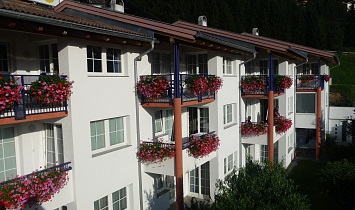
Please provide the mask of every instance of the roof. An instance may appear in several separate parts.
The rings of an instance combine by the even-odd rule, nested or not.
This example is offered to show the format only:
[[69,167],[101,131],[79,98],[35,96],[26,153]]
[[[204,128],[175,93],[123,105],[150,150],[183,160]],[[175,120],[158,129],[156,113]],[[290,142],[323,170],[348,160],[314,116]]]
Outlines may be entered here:
[[220,35],[226,37],[241,41],[254,44],[260,48],[269,49],[275,52],[278,52],[291,57],[295,56],[299,58],[306,57],[302,51],[313,55],[318,56],[326,60],[334,63],[338,62],[337,58],[335,54],[320,50],[296,44],[277,40],[255,35],[246,33],[239,34],[214,28],[202,26],[195,24],[182,21],[178,21],[172,24],[175,25],[190,29],[194,29],[197,30],[216,35]]
[[47,6],[38,5],[32,2],[28,2],[19,0],[0,0],[0,16],[4,16],[6,17],[32,21],[51,25],[55,25],[60,26],[92,32],[114,35],[120,37],[129,38],[135,40],[146,41],[150,41],[154,38],[145,34],[132,31],[100,22],[90,20],[70,15],[56,11]]
[[106,9],[102,8],[99,8],[77,2],[75,2],[68,0],[64,0],[58,5],[53,9],[57,12],[65,12],[66,9],[70,9],[88,14],[97,15],[97,16],[115,20],[129,24],[146,28],[153,30],[156,33],[167,35],[173,38],[181,39],[187,41],[193,42],[195,39],[196,31],[179,27],[174,25],[148,19],[134,16],[128,14]]

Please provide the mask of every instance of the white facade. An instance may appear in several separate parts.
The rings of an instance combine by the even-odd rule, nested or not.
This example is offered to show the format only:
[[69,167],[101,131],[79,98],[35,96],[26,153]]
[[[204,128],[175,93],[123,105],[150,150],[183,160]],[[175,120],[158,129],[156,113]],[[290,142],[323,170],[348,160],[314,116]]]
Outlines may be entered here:
[[349,119],[354,119],[355,117],[354,111],[354,107],[330,107],[329,114],[329,132],[330,136],[334,138],[336,142],[343,142],[352,143],[352,137],[347,135],[346,132],[346,121]]

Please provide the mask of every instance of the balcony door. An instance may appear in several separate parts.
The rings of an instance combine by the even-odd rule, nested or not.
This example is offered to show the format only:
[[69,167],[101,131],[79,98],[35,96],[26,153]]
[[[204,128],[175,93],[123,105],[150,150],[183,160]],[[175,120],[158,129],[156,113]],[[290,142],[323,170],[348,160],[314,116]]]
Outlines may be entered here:
[[188,108],[189,116],[189,134],[198,133],[205,133],[209,132],[209,108],[204,108],[190,107]]
[[208,74],[208,65],[207,54],[189,54],[187,55],[186,56],[186,72],[189,74]]
[[163,53],[156,52],[152,53],[152,55],[151,70],[152,74],[171,74],[172,72],[172,55],[167,53]]
[[45,128],[46,128],[45,132],[46,156],[46,161],[47,165],[52,165],[56,163],[60,164],[65,162],[64,161],[64,153],[63,140],[63,136],[62,125],[56,124],[45,124]]
[[[269,71],[268,66],[269,68],[268,60],[260,60],[259,63],[260,75],[269,75]],[[273,71],[274,75],[278,75],[279,70],[278,65],[279,67],[279,63],[277,59],[273,59]]]
[[189,172],[189,181],[190,193],[199,197],[209,198],[210,194],[210,166],[209,161]]

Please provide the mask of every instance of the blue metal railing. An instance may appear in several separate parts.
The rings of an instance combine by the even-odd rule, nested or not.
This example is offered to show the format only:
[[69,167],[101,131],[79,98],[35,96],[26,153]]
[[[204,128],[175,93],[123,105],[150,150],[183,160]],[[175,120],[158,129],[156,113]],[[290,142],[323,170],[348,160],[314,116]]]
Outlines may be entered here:
[[[180,80],[179,84],[180,88],[181,100],[183,102],[196,100],[200,102],[204,99],[213,98],[215,98],[215,93],[210,91],[204,92],[197,96],[193,95],[195,94],[189,90],[188,89],[185,80],[190,77],[203,76],[207,77],[213,75],[201,74],[179,74],[179,78]],[[160,97],[159,98],[149,99],[144,96],[137,89],[137,92],[139,99],[142,104],[147,103],[157,103],[159,102],[168,103],[172,104],[175,91],[174,84],[174,75],[172,74],[165,74],[161,75],[144,75],[140,76],[140,78],[151,77],[156,77],[161,76],[165,77],[168,81],[169,86],[165,93]]]
[[[249,81],[258,80],[262,80],[264,87],[259,89],[259,88],[252,90],[245,88],[243,88],[243,85],[241,87],[241,91],[242,95],[267,95],[269,90],[269,76],[267,75],[244,75],[246,76],[241,76],[241,85],[244,81],[245,82],[249,84]],[[250,85],[252,85],[251,83]]]
[[[0,114],[0,119],[3,118],[15,117],[16,120],[26,119],[26,115],[32,115],[46,113],[59,112],[63,111],[67,113],[67,102],[59,104],[44,104],[40,101],[35,98],[30,92],[31,83],[37,80],[42,76],[48,77],[53,75],[8,75],[11,79],[15,80],[16,85],[22,86],[20,102],[12,104],[9,109],[3,110]],[[66,79],[66,76],[62,76],[63,79]]]
[[297,90],[314,90],[318,88],[316,87],[321,87],[323,90],[324,86],[324,81],[322,78],[322,76],[314,75],[297,75],[296,78],[296,86]]
[[[66,162],[64,163],[50,167],[44,169],[39,171],[36,171],[32,173],[23,176],[19,176],[22,178],[26,178],[30,177],[34,175],[39,175],[44,173],[48,171],[60,171],[64,172],[67,171],[72,170],[72,167],[68,165],[72,163],[70,162]],[[0,187],[2,187],[8,183],[10,183],[12,179],[5,181],[0,183]],[[15,177],[14,179],[16,179]]]

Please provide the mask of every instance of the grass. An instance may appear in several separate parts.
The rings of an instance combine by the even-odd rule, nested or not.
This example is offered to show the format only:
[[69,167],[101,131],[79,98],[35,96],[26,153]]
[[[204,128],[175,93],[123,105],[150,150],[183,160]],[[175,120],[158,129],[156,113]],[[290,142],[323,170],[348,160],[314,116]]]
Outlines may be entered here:
[[311,160],[299,160],[297,166],[296,165],[289,176],[289,178],[293,179],[298,186],[299,186],[298,190],[307,196],[310,201],[312,210],[328,210],[340,209],[333,200],[324,198],[320,189],[320,186],[318,182],[319,178],[318,175],[321,169],[325,167],[326,163],[324,162],[319,162]]

